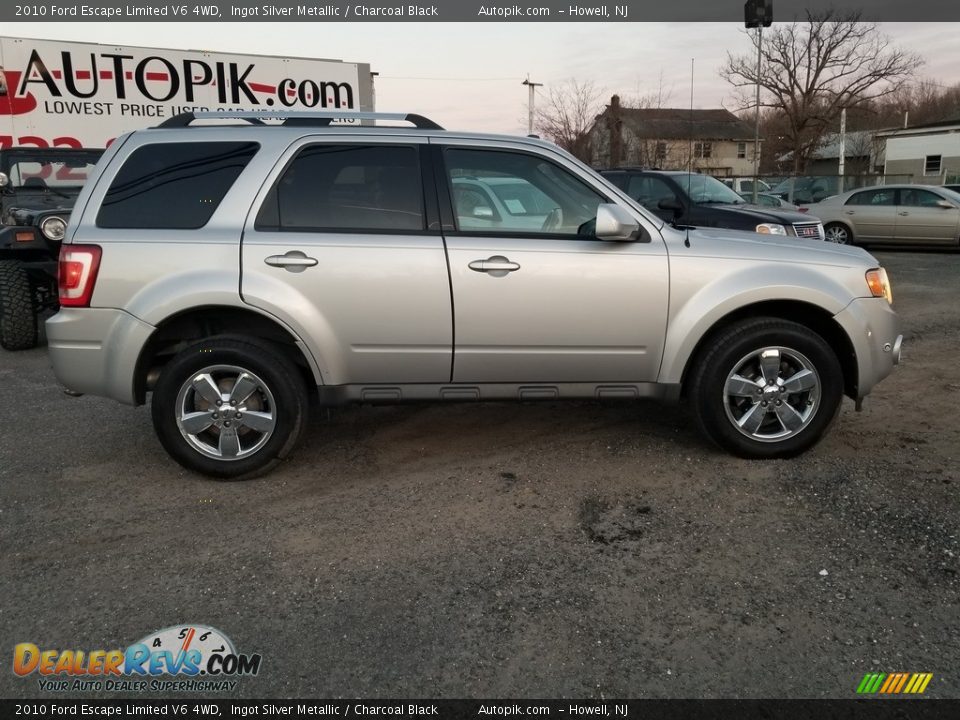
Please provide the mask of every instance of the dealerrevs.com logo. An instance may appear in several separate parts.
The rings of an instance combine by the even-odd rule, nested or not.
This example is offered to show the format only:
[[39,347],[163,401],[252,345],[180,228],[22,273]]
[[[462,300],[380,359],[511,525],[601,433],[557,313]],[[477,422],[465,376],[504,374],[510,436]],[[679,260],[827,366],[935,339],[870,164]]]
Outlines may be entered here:
[[42,649],[34,643],[18,643],[14,649],[13,672],[20,677],[38,676],[39,690],[60,692],[67,691],[163,692],[168,691],[233,691],[238,687],[240,677],[258,675],[261,662],[260,654],[239,654],[230,639],[216,628],[196,624],[169,627],[150,634],[123,650]]

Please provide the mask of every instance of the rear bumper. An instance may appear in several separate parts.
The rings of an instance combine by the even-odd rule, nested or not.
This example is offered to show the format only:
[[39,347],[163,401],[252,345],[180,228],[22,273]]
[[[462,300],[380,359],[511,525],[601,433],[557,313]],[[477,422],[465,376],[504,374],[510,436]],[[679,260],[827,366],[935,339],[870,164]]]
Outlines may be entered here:
[[121,310],[98,308],[61,308],[59,312],[46,321],[49,354],[55,375],[63,386],[74,393],[89,394],[108,397],[126,404],[136,404],[134,388],[135,370],[140,351],[156,328]]
[[836,321],[842,326],[851,340],[856,354],[858,370],[858,377],[856,399],[860,400],[868,394],[876,384],[890,374],[893,368],[900,360],[902,337],[899,318],[887,301],[882,298],[860,298],[853,301],[843,310],[835,316]]

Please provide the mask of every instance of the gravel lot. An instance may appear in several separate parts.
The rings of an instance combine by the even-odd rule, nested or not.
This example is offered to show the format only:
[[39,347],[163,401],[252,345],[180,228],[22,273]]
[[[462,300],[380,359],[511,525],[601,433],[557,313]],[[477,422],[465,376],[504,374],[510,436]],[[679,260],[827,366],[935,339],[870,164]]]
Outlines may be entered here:
[[[960,254],[878,252],[892,277],[896,306],[905,324],[904,361],[857,413],[848,399],[830,435],[815,450],[791,461],[755,462],[730,458],[700,440],[684,408],[574,403],[349,408],[318,417],[295,456],[266,479],[224,485],[189,475],[168,459],[154,436],[147,408],[129,408],[96,397],[68,398],[57,389],[44,349],[0,356],[0,649],[9,664],[14,643],[29,641],[43,647],[97,649],[124,647],[156,629],[188,621],[216,626],[232,638],[240,652],[263,654],[261,675],[244,680],[235,696],[392,697],[851,697],[864,672],[933,672],[927,696],[960,697],[958,491],[960,487],[960,384],[955,365],[960,342]],[[35,676],[24,680],[0,671],[0,697],[40,696]]]

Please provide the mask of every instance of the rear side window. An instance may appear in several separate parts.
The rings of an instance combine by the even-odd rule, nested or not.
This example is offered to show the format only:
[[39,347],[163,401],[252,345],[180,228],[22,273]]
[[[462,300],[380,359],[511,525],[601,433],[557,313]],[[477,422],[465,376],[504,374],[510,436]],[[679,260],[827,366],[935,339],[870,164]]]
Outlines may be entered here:
[[423,194],[418,150],[412,146],[376,145],[312,145],[304,148],[286,168],[277,183],[268,194],[257,217],[255,228],[262,231],[287,231],[408,232],[424,230]]
[[144,146],[133,152],[120,169],[107,192],[97,217],[97,226],[104,228],[145,229],[196,229],[206,225],[230,188],[259,148],[259,144],[251,142],[205,142],[201,143],[160,143]]

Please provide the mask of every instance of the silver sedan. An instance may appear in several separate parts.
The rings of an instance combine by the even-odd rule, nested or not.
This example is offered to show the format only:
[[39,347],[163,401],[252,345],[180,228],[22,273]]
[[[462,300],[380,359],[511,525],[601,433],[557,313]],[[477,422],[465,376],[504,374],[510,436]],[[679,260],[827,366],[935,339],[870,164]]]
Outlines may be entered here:
[[824,225],[826,240],[842,244],[910,244],[960,246],[960,193],[938,186],[918,185],[887,185],[855,190],[827,198],[818,203],[807,206],[810,213],[820,218]]

